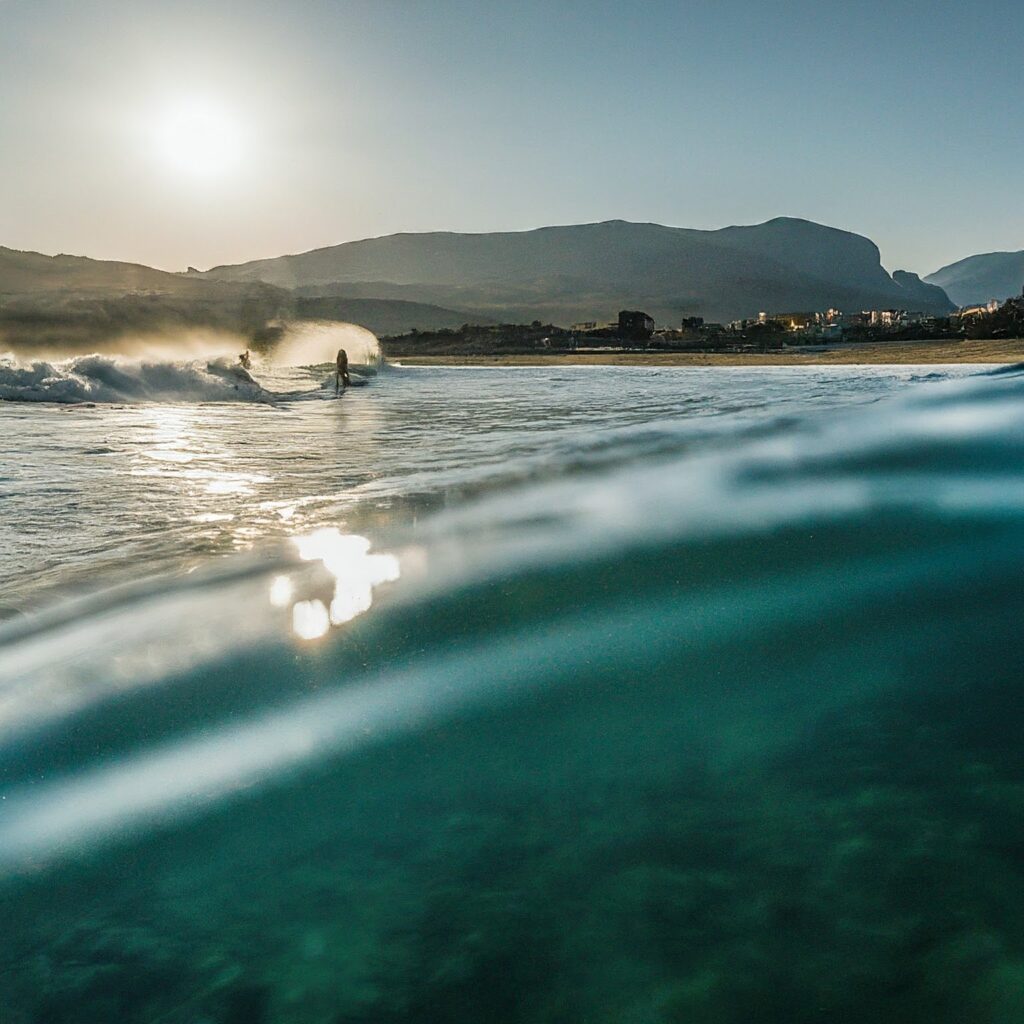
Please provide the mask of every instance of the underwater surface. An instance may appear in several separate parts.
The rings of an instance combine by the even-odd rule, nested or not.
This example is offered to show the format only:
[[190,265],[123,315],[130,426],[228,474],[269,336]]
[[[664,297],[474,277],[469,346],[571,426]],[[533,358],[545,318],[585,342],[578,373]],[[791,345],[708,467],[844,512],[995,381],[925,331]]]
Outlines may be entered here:
[[320,370],[257,371],[254,398],[202,404],[190,397],[76,404],[0,403],[5,551],[0,570],[0,1023],[161,1022],[172,1024],[337,1024],[467,1022],[1019,1021],[1024,1015],[1024,694],[1024,369],[874,367],[634,370],[589,367],[552,370],[391,369],[335,402]]

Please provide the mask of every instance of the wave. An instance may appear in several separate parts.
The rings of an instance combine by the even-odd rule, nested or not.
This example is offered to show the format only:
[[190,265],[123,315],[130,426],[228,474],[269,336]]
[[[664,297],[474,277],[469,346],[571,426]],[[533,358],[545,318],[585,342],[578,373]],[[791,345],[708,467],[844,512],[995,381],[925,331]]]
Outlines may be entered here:
[[151,402],[245,402],[268,403],[274,401],[273,394],[264,389],[244,368],[227,358],[181,362],[148,362],[94,354],[61,361],[41,361],[23,362],[11,356],[0,357],[0,400],[67,404]]
[[1020,671],[1024,648],[1024,373],[920,384],[898,399],[802,419],[731,446],[523,488],[473,502],[385,542],[394,562],[355,539],[321,531],[265,563],[87,603],[0,629],[5,681],[0,693],[0,876],[5,900],[4,999],[21,1020],[102,1020],[116,999],[118,1020],[311,1021],[593,1020],[1015,1020],[1019,1014],[1022,779]]

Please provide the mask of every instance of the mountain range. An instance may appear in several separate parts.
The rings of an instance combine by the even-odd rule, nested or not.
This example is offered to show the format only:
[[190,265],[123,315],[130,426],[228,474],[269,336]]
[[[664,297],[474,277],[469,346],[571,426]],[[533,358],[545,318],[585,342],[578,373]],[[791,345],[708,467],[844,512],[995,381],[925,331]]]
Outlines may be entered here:
[[54,346],[69,339],[82,347],[123,332],[203,325],[257,334],[276,318],[345,319],[365,325],[379,335],[458,326],[464,323],[544,321],[566,326],[578,320],[612,319],[623,308],[642,309],[666,326],[692,315],[719,322],[770,312],[896,308],[941,314],[954,308],[943,287],[901,270],[890,275],[882,266],[878,247],[864,236],[798,219],[778,218],[762,224],[709,231],[621,221],[484,234],[439,232],[394,234],[280,257],[175,274],[135,264],[0,249],[0,341],[15,345],[41,339]]
[[949,265],[928,276],[925,281],[944,289],[951,299],[959,306],[977,305],[995,299],[1001,302],[1011,297],[1020,295],[1024,286],[1024,250],[1015,252],[996,252],[972,256]]
[[464,311],[469,315],[509,321],[538,320],[560,323],[614,316],[618,308],[642,308],[661,323],[672,324],[684,316],[700,315],[712,321],[754,316],[760,311],[897,308],[944,314],[953,307],[942,290],[907,272],[886,273],[876,244],[859,235],[799,219],[778,218],[759,225],[707,231],[619,221],[512,232],[469,234],[442,232],[392,235],[342,244],[299,254],[215,268],[195,277],[233,283],[261,281],[307,294],[418,301]]
[[402,300],[303,295],[258,281],[228,282],[162,271],[142,265],[64,255],[52,256],[0,247],[0,345],[7,348],[41,350],[92,349],[129,334],[153,333],[179,329],[212,328],[256,337],[276,320],[303,319],[340,320],[362,324],[378,334],[399,333],[414,325],[426,330],[460,326],[468,319],[466,313]]

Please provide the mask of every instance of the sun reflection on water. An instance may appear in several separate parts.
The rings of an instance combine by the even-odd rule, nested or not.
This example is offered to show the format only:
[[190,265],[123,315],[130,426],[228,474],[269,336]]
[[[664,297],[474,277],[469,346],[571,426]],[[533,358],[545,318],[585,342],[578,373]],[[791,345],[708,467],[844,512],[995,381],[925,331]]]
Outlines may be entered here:
[[280,575],[274,578],[270,586],[269,595],[270,602],[273,607],[280,608],[286,607],[291,601],[294,594],[294,586],[290,578],[284,575]]
[[330,626],[329,612],[321,600],[316,599],[308,601],[297,602],[292,608],[292,622],[293,630],[300,639],[307,640],[318,639],[326,634]]
[[[400,563],[395,555],[370,553],[371,543],[365,536],[343,534],[335,528],[324,528],[304,536],[292,538],[302,560],[320,562],[334,579],[334,589],[329,605],[318,599],[299,601],[292,606],[292,630],[302,640],[313,640],[325,635],[331,626],[337,626],[349,621],[368,610],[372,605],[374,588],[382,583],[396,581],[400,576]],[[269,594],[271,605],[284,608],[292,598],[293,587],[288,577],[279,576],[272,581]]]
[[[143,406],[141,417],[144,429],[139,438],[140,444],[128,473],[132,476],[167,481],[170,485],[181,484],[178,494],[192,505],[189,518],[194,522],[207,524],[232,521],[244,510],[243,501],[275,482],[275,477],[265,472],[254,471],[220,443],[211,443],[210,431],[201,431],[202,423],[193,409],[172,405]],[[252,537],[261,536],[263,531],[249,529]]]

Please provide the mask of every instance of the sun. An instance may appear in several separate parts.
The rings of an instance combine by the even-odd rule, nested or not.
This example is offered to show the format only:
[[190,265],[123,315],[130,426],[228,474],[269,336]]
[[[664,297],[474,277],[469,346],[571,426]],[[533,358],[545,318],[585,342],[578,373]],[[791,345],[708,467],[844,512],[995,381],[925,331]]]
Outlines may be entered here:
[[154,120],[154,140],[158,159],[168,168],[181,176],[199,180],[210,180],[224,177],[237,167],[241,160],[242,142],[239,123],[229,110],[211,99],[191,98],[170,104],[160,112]]

